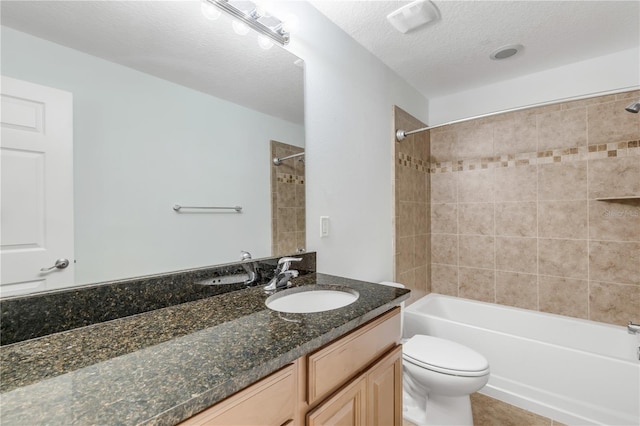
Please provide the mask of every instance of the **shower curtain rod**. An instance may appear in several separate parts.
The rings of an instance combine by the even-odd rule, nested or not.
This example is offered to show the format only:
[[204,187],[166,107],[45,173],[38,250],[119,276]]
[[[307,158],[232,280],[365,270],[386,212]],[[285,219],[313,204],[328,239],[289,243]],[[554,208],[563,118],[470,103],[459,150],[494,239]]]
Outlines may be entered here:
[[404,140],[407,136],[429,130],[450,125],[457,124],[464,122],[492,116],[511,112],[515,112],[527,109],[555,104],[559,102],[563,102],[574,101],[602,95],[619,93],[637,89],[635,86],[613,91],[598,92],[578,97],[563,98],[556,100],[526,105],[526,106],[512,108],[488,113],[451,121],[431,126],[428,126],[410,131],[399,129],[397,130],[395,135],[397,140],[400,141]]
[[273,163],[277,166],[279,166],[282,162],[283,161],[288,159],[295,158],[300,156],[304,156],[304,154],[306,153],[303,152],[295,154],[280,158],[279,157],[275,157],[273,160]]

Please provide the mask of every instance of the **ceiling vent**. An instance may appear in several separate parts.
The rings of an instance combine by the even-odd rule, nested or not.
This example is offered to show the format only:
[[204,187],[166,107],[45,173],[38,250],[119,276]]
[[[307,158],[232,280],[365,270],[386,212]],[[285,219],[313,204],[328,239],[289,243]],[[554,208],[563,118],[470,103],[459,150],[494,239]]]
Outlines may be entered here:
[[417,0],[402,7],[387,15],[388,21],[399,31],[404,34],[416,29],[432,21],[439,19],[440,15],[438,10],[432,2],[428,0]]

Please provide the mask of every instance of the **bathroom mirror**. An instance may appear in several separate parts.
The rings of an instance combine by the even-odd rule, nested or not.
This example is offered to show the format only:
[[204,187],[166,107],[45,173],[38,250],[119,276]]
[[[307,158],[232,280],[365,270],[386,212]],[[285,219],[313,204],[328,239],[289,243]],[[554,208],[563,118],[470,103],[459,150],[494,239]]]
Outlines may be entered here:
[[[74,240],[75,277],[67,277],[72,286],[239,261],[241,249],[251,252],[254,258],[271,256],[271,140],[302,148],[304,144],[302,61],[282,47],[261,48],[253,31],[242,37],[232,31],[231,19],[224,14],[212,22],[201,13],[201,1],[2,1],[2,75],[70,92],[73,96]],[[224,210],[172,209],[176,205],[201,207],[242,207],[241,212],[231,209]]]

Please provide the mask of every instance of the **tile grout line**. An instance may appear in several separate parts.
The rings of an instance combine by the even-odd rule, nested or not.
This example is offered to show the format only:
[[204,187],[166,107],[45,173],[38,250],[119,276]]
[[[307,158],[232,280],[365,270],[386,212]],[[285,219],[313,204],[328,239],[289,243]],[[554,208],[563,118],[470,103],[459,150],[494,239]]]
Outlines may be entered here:
[[[455,175],[455,189],[456,211],[456,265],[457,287],[457,296],[460,297],[460,214],[459,185],[459,175]],[[456,158],[458,155],[458,146],[456,140]]]
[[[536,310],[540,312],[540,296],[541,292],[540,271],[540,248],[539,225],[539,219],[540,193],[539,195],[540,187],[539,177],[540,169],[540,164],[536,164],[536,238],[536,306]],[[539,149],[540,140],[539,135],[539,115],[536,115],[536,149]]]
[[[498,303],[497,276],[497,248],[496,225],[496,205],[497,201],[496,197],[496,193],[497,179],[495,171],[493,174],[493,192],[492,196],[493,212],[493,263],[494,285],[494,303]],[[495,128],[494,126],[492,135],[493,152],[495,155]]]
[[[585,194],[587,201],[587,288],[586,297],[587,319],[591,320],[591,308],[590,304],[591,288],[591,276],[590,272],[591,268],[590,261],[591,246],[590,242],[591,226],[591,219],[589,206],[590,194],[589,164],[592,160],[587,155],[586,164],[586,194]],[[585,131],[586,135],[587,146],[589,146],[589,122],[588,105],[585,111],[586,117],[585,116],[586,127]]]

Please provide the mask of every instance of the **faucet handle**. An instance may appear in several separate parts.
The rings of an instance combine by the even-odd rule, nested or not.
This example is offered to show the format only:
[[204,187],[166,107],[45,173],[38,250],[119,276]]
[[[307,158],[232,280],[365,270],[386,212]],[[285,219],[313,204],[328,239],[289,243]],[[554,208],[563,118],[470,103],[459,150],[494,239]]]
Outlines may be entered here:
[[241,251],[241,259],[242,261],[251,260],[252,258],[251,254],[249,252],[245,251]]
[[303,259],[299,257],[298,258],[290,257],[284,257],[280,259],[279,258],[278,264],[281,264],[287,262],[300,261]]
[[284,257],[278,260],[278,266],[282,265],[280,272],[283,272],[288,270],[291,262],[297,262],[302,260],[302,258],[286,257]]

